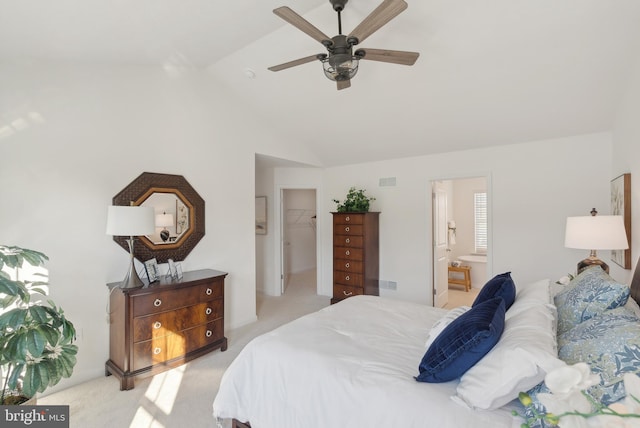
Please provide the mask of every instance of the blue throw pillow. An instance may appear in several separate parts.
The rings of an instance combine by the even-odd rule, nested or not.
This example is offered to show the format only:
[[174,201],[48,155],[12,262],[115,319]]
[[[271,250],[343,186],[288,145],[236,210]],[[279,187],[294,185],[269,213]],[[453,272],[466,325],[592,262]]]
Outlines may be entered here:
[[579,324],[610,309],[624,306],[628,299],[630,292],[629,286],[619,283],[612,278],[599,266],[593,266],[586,269],[574,278],[564,290],[555,296],[554,300],[558,314],[558,330],[558,336]]
[[498,341],[504,329],[505,321],[505,304],[503,298],[497,297],[480,303],[450,323],[434,341],[425,353],[419,366],[419,374],[415,379],[421,382],[429,382],[433,383],[446,382],[460,377],[493,348]]
[[505,311],[509,309],[515,300],[516,294],[516,289],[515,284],[510,275],[511,271],[495,276],[484,285],[477,296],[472,306],[475,306],[483,302],[491,299],[495,297],[501,297],[505,302]]

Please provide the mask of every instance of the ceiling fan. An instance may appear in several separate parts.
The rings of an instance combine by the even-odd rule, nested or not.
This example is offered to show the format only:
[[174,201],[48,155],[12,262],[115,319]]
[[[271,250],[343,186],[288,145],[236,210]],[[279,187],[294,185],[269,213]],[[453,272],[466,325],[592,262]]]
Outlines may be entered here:
[[328,52],[302,58],[267,68],[272,71],[279,71],[313,61],[317,59],[322,62],[325,75],[332,81],[336,81],[338,90],[350,87],[352,78],[357,74],[359,61],[363,59],[405,65],[413,65],[420,53],[380,49],[365,49],[361,48],[353,51],[353,46],[357,45],[398,15],[409,6],[404,0],[385,0],[358,25],[349,35],[342,35],[341,13],[348,0],[329,0],[338,15],[338,35],[330,37],[325,34],[291,9],[285,6],[274,9],[275,14],[322,44]]

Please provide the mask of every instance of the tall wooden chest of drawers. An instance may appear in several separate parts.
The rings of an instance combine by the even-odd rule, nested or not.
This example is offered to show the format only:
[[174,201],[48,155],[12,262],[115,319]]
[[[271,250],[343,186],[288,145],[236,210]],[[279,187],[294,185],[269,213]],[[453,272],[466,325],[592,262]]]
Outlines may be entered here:
[[379,295],[379,212],[367,212],[363,213],[333,213],[333,298],[330,303],[335,303],[354,295]]
[[134,377],[153,375],[182,364],[218,348],[225,352],[227,348],[227,340],[224,334],[224,279],[228,273],[211,270],[184,272],[183,279],[174,281],[165,278],[141,288],[125,289],[118,287],[119,283],[107,284],[110,289],[110,345],[109,358],[105,366],[105,375],[112,374],[119,378],[121,391],[134,388]]

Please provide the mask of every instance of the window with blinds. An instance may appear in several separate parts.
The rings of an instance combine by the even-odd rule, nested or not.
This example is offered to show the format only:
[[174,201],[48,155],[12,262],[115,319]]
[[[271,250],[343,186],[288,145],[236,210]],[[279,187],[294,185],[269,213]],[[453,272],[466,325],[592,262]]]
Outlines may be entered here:
[[475,253],[487,253],[487,192],[478,192],[474,194],[474,215],[475,237]]

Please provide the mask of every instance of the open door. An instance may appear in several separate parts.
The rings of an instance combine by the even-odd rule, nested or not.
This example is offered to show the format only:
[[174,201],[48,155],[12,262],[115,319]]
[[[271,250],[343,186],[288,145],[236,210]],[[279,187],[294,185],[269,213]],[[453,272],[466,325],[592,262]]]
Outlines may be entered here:
[[434,181],[432,184],[433,218],[432,226],[433,246],[433,302],[435,307],[444,307],[448,302],[448,266],[447,251],[448,247],[447,242],[447,192],[441,181]]

